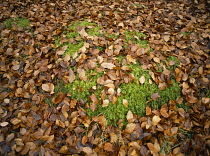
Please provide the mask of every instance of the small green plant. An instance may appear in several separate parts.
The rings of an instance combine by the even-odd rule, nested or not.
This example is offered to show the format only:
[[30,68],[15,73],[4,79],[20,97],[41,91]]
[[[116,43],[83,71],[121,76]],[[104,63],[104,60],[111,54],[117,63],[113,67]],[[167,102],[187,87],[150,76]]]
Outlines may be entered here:
[[13,26],[11,25],[16,25],[16,27],[21,27],[25,28],[29,26],[30,22],[29,19],[22,17],[17,17],[9,19],[8,19],[3,22],[6,24],[6,28],[10,28]]

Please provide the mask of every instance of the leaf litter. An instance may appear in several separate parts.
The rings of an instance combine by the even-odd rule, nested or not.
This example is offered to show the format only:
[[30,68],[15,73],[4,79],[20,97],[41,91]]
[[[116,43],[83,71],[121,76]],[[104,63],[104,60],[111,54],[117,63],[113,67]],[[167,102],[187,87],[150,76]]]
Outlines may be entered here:
[[[99,1],[73,1],[69,2],[65,0],[60,3],[52,1],[34,2],[29,1],[14,3],[5,1],[1,3],[1,30],[0,90],[0,141],[1,145],[0,150],[1,155],[115,155],[210,155],[209,134],[210,118],[209,107],[210,100],[209,89],[209,73],[210,63],[209,55],[208,2],[188,1]],[[121,73],[116,70],[130,71],[125,65],[130,63],[134,64],[138,61],[142,62],[144,68],[152,70],[151,77],[161,90],[172,83],[168,77],[174,77],[182,88],[182,99],[171,100],[163,104],[159,110],[147,106],[145,116],[139,117],[131,111],[128,111],[126,117],[128,124],[124,125],[122,120],[118,121],[117,126],[107,125],[107,120],[103,114],[89,118],[84,107],[87,103],[81,99],[72,99],[70,93],[59,92],[55,93],[56,78],[62,80],[66,83],[73,83],[78,72],[80,80],[87,81],[86,74],[87,69],[95,69],[98,62],[100,66],[98,70],[107,70],[107,75],[97,80],[98,84],[108,88],[101,93],[104,107],[115,101],[116,97],[121,93],[116,82]],[[68,49],[66,45],[62,47],[55,47],[56,36],[65,33],[72,21],[84,20],[96,23],[108,33],[106,38],[99,35],[90,35],[94,30],[94,26],[89,26],[89,30],[83,26],[77,26],[79,36],[75,41],[68,38],[64,35],[60,41],[62,43],[69,42],[76,46],[78,41],[84,39],[88,42],[78,46],[80,50],[72,56],[76,61],[69,56],[62,57]],[[7,27],[7,19],[14,19],[14,17],[27,19],[31,22],[27,26],[23,23],[10,25],[11,27]],[[122,61],[123,66],[120,70],[114,58],[122,53],[126,57]],[[90,109],[95,110],[99,101],[93,93],[90,97],[92,103]],[[177,61],[171,60],[162,65],[160,63],[171,56],[179,58],[180,66],[174,66]],[[139,45],[141,36],[149,41],[151,50],[145,46],[146,41],[141,41],[142,48]],[[51,107],[44,101],[47,97],[56,107]],[[158,99],[159,95],[155,93],[150,96],[152,100]],[[138,79],[142,85],[146,82],[143,76]],[[123,103],[127,108],[129,104],[127,99],[123,99]],[[164,73],[158,72],[158,65],[162,66]],[[124,81],[131,82],[131,77],[124,77]],[[117,40],[113,39],[114,36],[121,36]],[[143,37],[141,32],[148,35]],[[132,34],[135,38],[128,38]],[[78,85],[79,90],[83,89]],[[76,71],[72,68],[76,66]],[[100,46],[104,48],[95,48]]]

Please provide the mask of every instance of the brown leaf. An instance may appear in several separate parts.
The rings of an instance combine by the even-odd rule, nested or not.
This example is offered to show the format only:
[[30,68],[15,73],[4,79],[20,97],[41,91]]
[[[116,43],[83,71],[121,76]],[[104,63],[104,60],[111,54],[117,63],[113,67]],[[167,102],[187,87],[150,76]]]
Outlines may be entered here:
[[104,148],[105,151],[109,151],[109,152],[113,151],[113,145],[110,143],[105,143]]
[[101,64],[101,65],[103,68],[112,69],[117,66],[113,65],[115,64],[109,63],[104,62],[104,63]]
[[186,98],[189,103],[195,103],[199,100],[197,98],[191,95],[187,95]]
[[109,100],[107,99],[105,100],[103,100],[102,107],[107,107],[109,103]]
[[129,134],[133,132],[133,131],[136,127],[136,124],[132,123],[128,123],[130,124],[127,124],[125,129],[125,133],[129,133]]
[[58,55],[63,55],[68,47],[68,45],[63,46],[60,50],[59,50],[55,53]]
[[59,127],[65,128],[65,124],[61,121],[62,120],[56,119],[56,125],[61,126]]
[[116,143],[118,139],[118,137],[115,133],[111,132],[113,133],[110,133],[110,142],[112,143]]
[[159,116],[155,115],[156,116],[153,116],[152,120],[152,124],[155,125],[157,125],[161,120]]
[[4,127],[8,125],[10,123],[6,122],[2,122],[1,124],[0,122],[0,126]]
[[151,96],[152,99],[155,100],[156,100],[159,96],[160,98],[159,93],[153,93]]
[[98,118],[99,123],[102,127],[104,129],[107,123],[106,118],[105,119],[104,115],[100,115]]
[[97,96],[95,94],[91,94],[93,95],[89,96],[89,98],[92,103],[90,106],[90,109],[93,111],[95,111],[97,107],[98,101]]
[[93,153],[92,149],[89,147],[83,147],[82,150],[84,152],[89,155],[89,154]]
[[59,92],[56,97],[52,99],[52,102],[55,104],[57,104],[61,102],[62,100],[63,102],[63,100],[66,96],[67,95],[62,92]]
[[70,69],[69,72],[69,80],[68,78],[69,83],[72,83],[75,79],[76,77],[72,69]]
[[145,82],[145,76],[141,76],[139,79],[139,82],[142,84],[146,83]]
[[17,125],[17,124],[21,123],[21,120],[16,118],[11,119],[10,121],[13,125]]
[[9,142],[15,137],[14,133],[10,133],[12,134],[7,135],[6,140],[8,142]]
[[18,70],[20,67],[20,65],[15,65],[11,68],[14,70]]
[[123,99],[123,105],[126,107],[128,107],[128,101],[125,99]]
[[133,113],[129,110],[126,116],[127,119],[129,123],[134,122],[135,119],[134,118]]
[[151,115],[152,113],[151,108],[150,107],[146,107],[146,115]]
[[108,94],[111,95],[115,94],[114,93],[114,89],[113,88],[109,88],[108,90]]
[[79,78],[84,81],[88,80],[86,79],[88,78],[84,75],[86,75],[86,71],[84,69],[78,68],[77,71],[78,75],[79,73]]
[[64,154],[68,154],[69,152],[69,150],[67,149],[69,149],[67,145],[65,145],[61,147],[59,151],[59,153]]
[[54,93],[54,84],[50,83],[44,83],[46,84],[42,84],[42,89],[47,92],[51,92],[49,93],[52,94]]

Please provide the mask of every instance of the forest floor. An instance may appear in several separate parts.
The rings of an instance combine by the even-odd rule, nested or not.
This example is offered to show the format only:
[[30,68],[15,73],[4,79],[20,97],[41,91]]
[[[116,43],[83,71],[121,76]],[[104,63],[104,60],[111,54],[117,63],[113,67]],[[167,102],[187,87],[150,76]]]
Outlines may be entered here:
[[82,0],[74,1],[64,0],[60,1],[50,0],[35,1],[31,0],[12,2],[5,1],[0,3],[0,127],[0,155],[10,156],[17,155],[45,156],[68,155],[76,156],[80,155],[101,156],[111,155],[128,156],[144,156],[155,155],[166,156],[170,155],[181,156],[210,155],[210,47],[210,33],[209,6],[208,1],[186,0],[169,1],[159,0],[144,1],[126,0]]

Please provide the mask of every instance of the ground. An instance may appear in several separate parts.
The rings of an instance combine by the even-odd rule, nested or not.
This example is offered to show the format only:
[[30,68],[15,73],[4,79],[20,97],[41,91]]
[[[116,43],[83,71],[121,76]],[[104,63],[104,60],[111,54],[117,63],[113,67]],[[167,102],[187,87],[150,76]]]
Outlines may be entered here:
[[0,91],[0,142],[1,146],[0,151],[2,155],[148,155],[209,155],[209,105],[210,101],[209,82],[209,52],[208,5],[207,1],[99,1],[52,1],[32,2],[28,0],[24,2],[1,2],[0,29],[1,30]]

